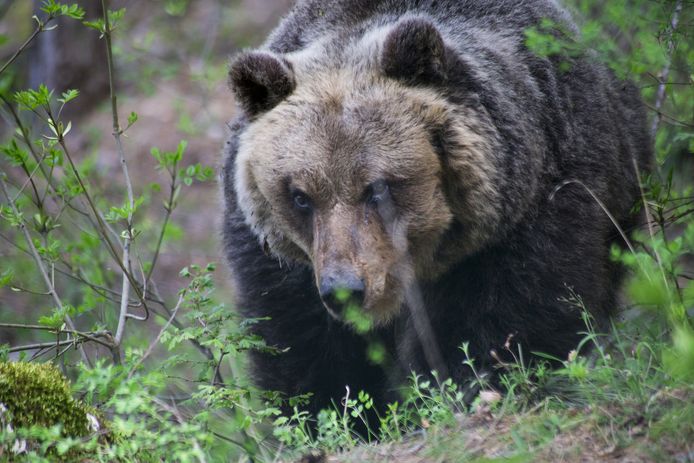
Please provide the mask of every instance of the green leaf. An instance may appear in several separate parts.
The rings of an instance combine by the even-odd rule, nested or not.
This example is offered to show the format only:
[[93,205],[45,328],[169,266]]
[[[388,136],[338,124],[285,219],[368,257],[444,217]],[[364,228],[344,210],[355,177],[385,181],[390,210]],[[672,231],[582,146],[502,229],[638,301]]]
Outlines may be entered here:
[[189,0],[167,0],[165,4],[164,9],[166,13],[172,16],[182,16],[185,14],[189,4]]
[[90,21],[83,21],[83,25],[84,25],[89,28],[96,30],[102,34],[103,35],[105,31],[105,27],[104,23],[102,19],[96,19],[98,20]]
[[138,119],[138,117],[137,113],[133,112],[132,111],[128,117],[128,127],[132,126]]
[[60,16],[66,16],[80,21],[85,15],[85,11],[77,4],[67,5],[57,2],[54,0],[45,0],[41,8],[40,9],[51,17]]
[[108,16],[111,30],[115,29],[120,21],[124,16],[126,12],[126,8],[122,8],[117,10],[108,10]]
[[12,269],[7,269],[0,274],[0,288],[1,288],[10,284],[14,276],[14,273]]
[[7,157],[12,165],[17,166],[21,166],[26,164],[29,158],[28,152],[22,148],[17,144],[16,140],[12,139],[8,144],[4,145],[0,145],[0,152]]
[[37,90],[30,89],[16,92],[13,99],[19,104],[20,109],[27,110],[34,110],[41,107],[48,107],[54,91],[49,91],[47,87],[42,83]]
[[58,98],[58,101],[64,104],[65,104],[73,100],[79,96],[79,91],[75,89],[71,89],[66,92],[62,93],[62,98]]

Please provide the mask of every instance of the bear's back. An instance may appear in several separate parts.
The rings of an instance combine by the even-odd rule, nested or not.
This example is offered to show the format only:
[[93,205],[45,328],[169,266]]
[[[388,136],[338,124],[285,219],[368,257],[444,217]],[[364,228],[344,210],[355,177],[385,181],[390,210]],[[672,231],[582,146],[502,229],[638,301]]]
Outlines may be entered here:
[[373,27],[373,23],[388,22],[406,14],[426,15],[455,32],[464,33],[466,29],[477,29],[482,28],[509,35],[523,35],[523,31],[546,18],[564,25],[575,32],[575,27],[569,15],[554,0],[503,0],[499,1],[479,0],[300,0],[270,36],[265,45],[269,49],[283,54],[301,49],[326,35],[338,35],[352,31],[358,32],[361,24],[366,29]]

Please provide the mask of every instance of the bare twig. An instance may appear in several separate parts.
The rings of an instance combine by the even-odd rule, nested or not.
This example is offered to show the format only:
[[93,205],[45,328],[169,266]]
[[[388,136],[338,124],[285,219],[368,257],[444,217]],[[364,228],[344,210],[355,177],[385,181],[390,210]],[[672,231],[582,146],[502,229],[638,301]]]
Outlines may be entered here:
[[73,347],[74,346],[68,345],[60,351],[55,354],[54,360],[60,358],[62,363],[62,357],[69,349]]
[[[668,120],[672,125],[676,125],[689,128],[694,128],[694,124],[678,119],[675,117],[666,113],[659,109],[647,103],[644,103],[648,108],[656,113],[656,119],[654,120],[654,124],[657,125],[664,119]],[[656,131],[657,133],[657,126]]]
[[58,329],[52,327],[41,325],[24,324],[10,323],[0,323],[0,328],[21,329],[38,330],[47,331],[55,333],[80,333],[72,330]]
[[58,340],[49,342],[30,344],[21,346],[11,347],[8,352],[15,352],[38,349],[44,349],[68,345],[72,344],[81,346],[82,343],[89,341],[97,343],[107,348],[111,348],[110,344],[99,339],[101,337],[110,337],[110,333],[103,331],[91,333],[85,333],[70,331],[62,331],[66,333],[79,333],[78,337],[62,340]]
[[47,342],[43,343],[39,343],[20,346],[15,347],[11,347],[9,350],[10,353],[15,352],[38,349],[43,349],[62,346],[66,345],[77,344],[81,343],[76,339],[67,339],[69,340]]
[[[107,287],[95,284],[89,281],[81,275],[68,270],[64,270],[56,266],[55,271],[71,279],[81,283],[89,287],[98,294],[108,300],[114,302],[120,302],[120,293]],[[129,305],[133,306],[140,303],[134,300],[131,300]],[[70,266],[64,260],[63,263],[69,270]]]
[[48,23],[55,18],[52,16],[48,16],[44,22],[42,22],[37,18],[35,17],[38,22],[38,24],[36,28],[33,32],[27,39],[16,51],[4,65],[0,69],[0,74],[2,74],[21,54],[36,38],[40,33],[46,30],[45,28]]
[[[81,338],[98,343],[110,349],[112,346],[108,341],[111,337],[111,333],[107,331],[87,332],[83,332],[70,329],[56,328],[47,326],[27,324],[5,323],[0,323],[0,328],[23,329],[46,331],[57,335],[66,334]],[[103,341],[98,338],[106,338],[107,341]]]
[[662,70],[659,77],[659,82],[654,109],[656,114],[651,127],[651,134],[654,140],[659,125],[663,116],[661,109],[664,103],[667,89],[667,83],[669,76],[671,63],[671,59],[675,44],[673,39],[673,35],[677,28],[682,7],[682,0],[677,0],[672,14],[670,20],[670,27],[668,33],[668,44],[667,61]]
[[[147,281],[145,275],[145,273],[140,260],[138,256],[137,262],[140,272],[141,280],[143,283],[141,291],[145,299],[146,298],[147,290]],[[147,321],[149,317],[149,310],[145,306],[145,315],[141,316],[128,312],[126,314],[126,318],[133,319],[139,321]],[[130,303],[128,307],[141,307],[141,304],[134,306]]]
[[37,164],[32,171],[29,171],[28,167],[24,161],[22,161],[21,166],[27,176],[27,178],[24,183],[19,189],[14,199],[16,201],[25,189],[27,185],[31,185],[35,195],[36,199],[36,205],[40,211],[43,209],[43,200],[39,193],[33,178],[35,174],[39,169],[39,167],[45,158],[45,154]]
[[168,202],[165,205],[165,209],[166,213],[164,219],[160,232],[153,257],[145,279],[145,284],[148,284],[151,279],[153,273],[160,253],[166,231],[174,206],[174,200],[176,193],[177,167],[175,164],[171,173],[171,182]]
[[185,294],[181,294],[176,305],[173,309],[170,317],[163,327],[161,329],[155,339],[152,341],[143,355],[136,363],[131,369],[127,376],[129,380],[139,367],[146,359],[152,352],[156,346],[159,342],[163,334],[169,327],[173,321],[177,314],[179,309],[183,302]]
[[581,181],[576,179],[566,180],[555,187],[549,197],[549,201],[553,201],[557,193],[566,186],[572,184],[577,184],[583,187],[608,217],[617,231],[618,231],[621,237],[632,254],[637,254],[631,242],[626,235],[620,224],[614,216],[600,199],[586,184]]
[[[122,282],[121,301],[115,341],[117,345],[121,345],[125,331],[125,327],[128,316],[128,304],[131,282],[127,273],[131,273],[130,250],[132,238],[132,214],[135,206],[133,190],[126,161],[121,139],[122,130],[119,123],[117,101],[114,84],[114,68],[111,35],[112,31],[109,19],[108,0],[101,0],[103,14],[104,28],[103,32],[106,43],[107,61],[113,124],[113,133],[126,185],[129,205],[127,220],[127,232],[123,237],[122,266],[125,272]],[[147,308],[142,302],[146,312],[145,319],[147,318]]]
[[225,384],[216,384],[216,380],[219,374],[221,367],[222,362],[227,352],[222,351],[220,354],[219,358],[217,361],[212,378],[211,385],[218,385],[222,386]]
[[[78,170],[62,135],[60,135],[58,140],[77,182],[96,220],[96,228],[99,232],[105,243],[108,251],[129,281],[134,288],[136,294],[147,311],[146,302],[143,295],[138,289],[138,284],[131,272],[123,265],[121,258],[117,252],[116,248],[109,237],[108,228],[91,195],[88,191],[87,186]],[[55,121],[51,115],[51,121]]]
[[27,288],[22,287],[18,285],[12,284],[11,286],[10,284],[10,289],[14,291],[26,293],[41,296],[51,296],[50,292],[46,292],[31,290]]

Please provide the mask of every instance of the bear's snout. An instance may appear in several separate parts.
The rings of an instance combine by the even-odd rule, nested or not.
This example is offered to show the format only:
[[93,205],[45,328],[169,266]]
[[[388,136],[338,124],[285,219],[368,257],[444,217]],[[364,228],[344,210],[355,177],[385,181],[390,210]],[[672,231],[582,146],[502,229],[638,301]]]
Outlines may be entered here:
[[337,317],[341,317],[346,308],[352,305],[362,308],[365,296],[365,286],[364,281],[355,274],[347,270],[339,270],[337,271],[331,271],[321,276],[319,284],[319,294],[323,303],[332,315]]

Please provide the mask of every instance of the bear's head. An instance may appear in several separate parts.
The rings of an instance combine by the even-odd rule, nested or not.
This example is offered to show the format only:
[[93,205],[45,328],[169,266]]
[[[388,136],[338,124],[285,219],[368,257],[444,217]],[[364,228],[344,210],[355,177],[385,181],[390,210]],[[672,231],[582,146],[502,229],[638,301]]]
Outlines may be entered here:
[[282,55],[267,51],[246,52],[235,59],[230,70],[230,84],[250,123],[240,135],[236,160],[235,183],[238,204],[264,248],[281,259],[304,262],[312,266],[318,291],[330,313],[339,317],[346,303],[358,303],[377,325],[386,323],[397,314],[406,298],[407,289],[416,280],[433,279],[463,257],[476,251],[488,241],[499,221],[499,193],[495,187],[499,170],[493,163],[498,137],[485,111],[448,101],[445,92],[450,54],[438,30],[429,20],[411,16],[338,46],[335,41],[318,42],[301,51]]

